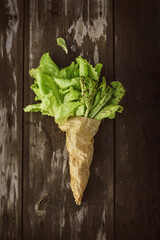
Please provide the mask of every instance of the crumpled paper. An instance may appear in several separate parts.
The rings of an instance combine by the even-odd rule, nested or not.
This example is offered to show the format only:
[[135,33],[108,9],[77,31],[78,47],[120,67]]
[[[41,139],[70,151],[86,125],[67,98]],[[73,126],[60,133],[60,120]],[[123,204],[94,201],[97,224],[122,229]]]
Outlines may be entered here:
[[69,157],[70,179],[70,185],[77,205],[80,205],[83,194],[84,191],[87,185],[90,173],[90,166],[92,161],[94,148],[93,147],[94,141],[94,137],[98,130],[101,121],[93,119],[82,117],[75,117],[71,118],[66,122],[58,126],[62,131],[66,132],[66,143],[67,149],[69,153]]

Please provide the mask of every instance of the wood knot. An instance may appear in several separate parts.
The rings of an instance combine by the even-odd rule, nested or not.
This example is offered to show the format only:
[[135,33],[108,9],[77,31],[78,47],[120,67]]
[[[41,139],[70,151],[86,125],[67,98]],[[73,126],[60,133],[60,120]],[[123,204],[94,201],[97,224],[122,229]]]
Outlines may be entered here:
[[8,22],[8,26],[10,29],[13,28],[18,21],[18,19],[17,15],[13,15],[9,14],[7,16]]
[[44,216],[46,213],[46,211],[49,205],[50,201],[50,195],[49,197],[48,193],[43,193],[40,198],[40,199],[35,205],[35,212],[36,212],[38,216]]

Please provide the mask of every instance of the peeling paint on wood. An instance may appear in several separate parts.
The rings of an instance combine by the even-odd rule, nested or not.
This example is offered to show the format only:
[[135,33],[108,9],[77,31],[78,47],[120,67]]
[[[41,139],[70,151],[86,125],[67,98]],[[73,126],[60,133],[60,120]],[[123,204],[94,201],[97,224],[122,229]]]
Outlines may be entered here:
[[87,13],[84,17],[82,12],[79,18],[73,20],[72,23],[67,30],[70,37],[71,35],[72,37],[79,48],[81,48],[81,53],[83,56],[83,49],[85,44],[86,46],[86,42],[92,46],[92,50],[94,47],[94,50],[92,54],[90,52],[90,59],[91,57],[93,61],[94,59],[94,64],[98,63],[99,59],[99,57],[98,46],[102,46],[101,45],[106,43],[107,37],[107,25],[108,27],[107,20],[107,1],[105,0],[100,1],[100,0],[94,2],[95,6],[96,6],[95,9],[94,13],[91,13],[92,5],[93,3],[88,0],[86,3]]
[[1,201],[0,210],[0,239],[20,239],[21,231],[21,187],[22,141],[22,100],[23,64],[22,60],[23,56],[23,20],[22,15],[20,12],[20,1],[15,1],[10,0],[6,1],[1,1],[0,6],[1,10],[0,23],[0,66],[1,71],[0,98],[0,154],[0,197]]
[[18,22],[19,17],[19,13],[17,5],[17,1],[13,1],[9,0],[11,1],[8,0],[7,7],[6,5],[8,17],[8,25],[6,29],[6,33],[7,37],[6,42],[6,51],[11,62],[11,57],[10,53],[11,49],[13,46],[13,39],[14,33],[15,35],[18,29],[19,21]]
[[74,39],[80,48],[85,41],[85,37],[87,37],[88,36],[92,43],[96,43],[98,41],[106,41],[106,37],[107,18],[106,20],[107,10],[106,1],[104,0],[100,1],[100,0],[97,1],[97,8],[95,8],[96,14],[97,16],[93,19],[94,18],[90,18],[90,10],[91,6],[90,5],[90,1],[88,1],[88,16],[87,21],[84,21],[82,15],[80,17],[76,22],[74,19],[72,24],[68,29],[69,34],[71,34],[73,30],[74,34]]
[[99,63],[99,58],[98,47],[96,43],[94,51],[94,62],[95,64]]
[[3,57],[3,53],[4,49],[3,51],[4,45],[3,35],[1,33],[0,40],[0,52],[2,59]]
[[69,0],[64,0],[65,12],[65,16],[67,16],[67,1]]

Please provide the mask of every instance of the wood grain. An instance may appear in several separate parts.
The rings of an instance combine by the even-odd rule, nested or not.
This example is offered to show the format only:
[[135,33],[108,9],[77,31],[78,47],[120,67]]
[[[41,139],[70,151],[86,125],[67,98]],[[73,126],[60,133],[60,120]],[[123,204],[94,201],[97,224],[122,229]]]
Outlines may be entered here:
[[23,6],[20,1],[16,0],[16,1],[9,0],[7,1],[0,1],[0,7],[1,11],[0,18],[0,200],[1,198],[0,207],[0,239],[20,239],[21,233],[21,181],[22,175],[21,171],[22,159],[22,110],[23,64],[23,15],[22,17]]
[[[52,118],[36,113],[25,114],[24,150],[25,148],[23,169],[24,173],[23,199],[23,239],[84,239],[113,239],[113,164],[113,121],[104,121],[101,125],[100,130],[95,139],[95,153],[92,165],[90,179],[87,188],[84,194],[83,203],[80,207],[75,205],[69,183],[68,156],[65,146],[65,135],[60,131]],[[29,5],[26,4],[25,19],[28,19],[25,25],[25,45],[27,49],[25,53],[25,106],[33,101],[33,95],[28,86],[34,81],[29,78],[28,73],[29,69],[38,65],[41,55],[45,52],[49,52],[54,61],[60,66],[66,66],[81,53],[85,57],[93,64],[101,61],[104,65],[103,74],[108,75],[109,80],[112,80],[113,63],[112,58],[113,47],[112,24],[112,4],[110,0],[96,1],[79,1],[75,0],[65,1],[45,1],[31,0]],[[65,55],[64,51],[59,48],[56,44],[56,37],[64,37],[69,47],[69,55]]]
[[[0,240],[22,240],[51,240],[79,240],[83,239],[110,240],[160,240],[160,203],[159,124],[158,114],[160,87],[160,28],[160,1],[94,0],[46,0],[42,1],[38,0],[23,1],[17,0],[1,0],[0,5],[0,115]],[[75,205],[69,183],[68,155],[65,145],[65,134],[61,132],[51,117],[43,116],[39,113],[22,113],[22,107],[34,102],[34,95],[29,86],[34,82],[29,76],[29,69],[38,66],[40,58],[44,52],[49,52],[54,61],[61,67],[66,66],[77,57],[80,53],[94,65],[98,62],[102,62],[104,66],[102,74],[106,76],[108,81],[117,80],[122,81],[126,89],[126,95],[122,103],[124,110],[123,114],[117,114],[116,120],[103,120],[95,139],[95,149],[89,182],[84,193],[82,206]],[[66,41],[69,48],[68,56],[56,43],[56,37],[63,37]]]
[[122,1],[116,0],[115,19],[115,70],[116,80],[122,81],[127,90],[125,98],[123,102],[125,109],[123,115],[116,117],[116,164],[115,169],[116,187],[115,226],[116,240],[140,239],[151,240],[156,240],[160,239],[160,222],[159,218],[160,212],[160,194],[159,153],[159,124],[158,109],[160,89],[160,33],[159,29],[160,23],[160,16],[159,12],[160,6],[160,1]]

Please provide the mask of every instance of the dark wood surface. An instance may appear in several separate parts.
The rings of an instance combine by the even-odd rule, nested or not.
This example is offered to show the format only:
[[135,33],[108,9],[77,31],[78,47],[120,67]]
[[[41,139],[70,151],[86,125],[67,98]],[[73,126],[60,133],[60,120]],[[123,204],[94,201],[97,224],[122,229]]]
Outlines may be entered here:
[[159,145],[159,119],[158,108],[160,92],[160,32],[157,27],[160,26],[160,1],[126,1],[116,1],[115,12],[115,79],[123,82],[127,90],[124,102],[125,109],[124,114],[116,118],[116,154],[115,177],[115,238],[118,239],[128,240],[143,239],[147,240],[160,238],[160,160],[158,157]]
[[22,104],[23,86],[23,2],[17,0],[15,1],[0,1],[0,239],[20,239],[21,235],[21,220],[22,216],[21,212],[22,194],[22,121],[22,110],[23,102]]
[[[160,240],[160,182],[159,143],[159,122],[158,118],[160,69],[160,1],[94,0],[83,1],[73,0],[32,0],[28,1],[12,0],[4,1],[0,2],[0,79],[0,189],[0,239],[7,239],[26,240],[30,239],[47,240],[78,240],[82,239],[91,240]],[[82,206],[76,206],[69,185],[69,179],[68,156],[65,144],[65,134],[60,131],[51,117],[43,116],[39,113],[23,113],[22,107],[34,101],[34,95],[29,87],[33,81],[29,76],[29,69],[38,65],[40,57],[45,52],[49,52],[54,61],[61,67],[66,66],[81,53],[86,58],[94,65],[99,61],[103,63],[103,75],[107,76],[108,81],[115,80],[122,81],[127,91],[122,104],[125,108],[123,114],[117,116],[116,120],[103,120],[95,139],[95,149],[89,182],[84,194]],[[69,55],[65,54],[56,44],[56,37],[64,37],[69,48]]]

